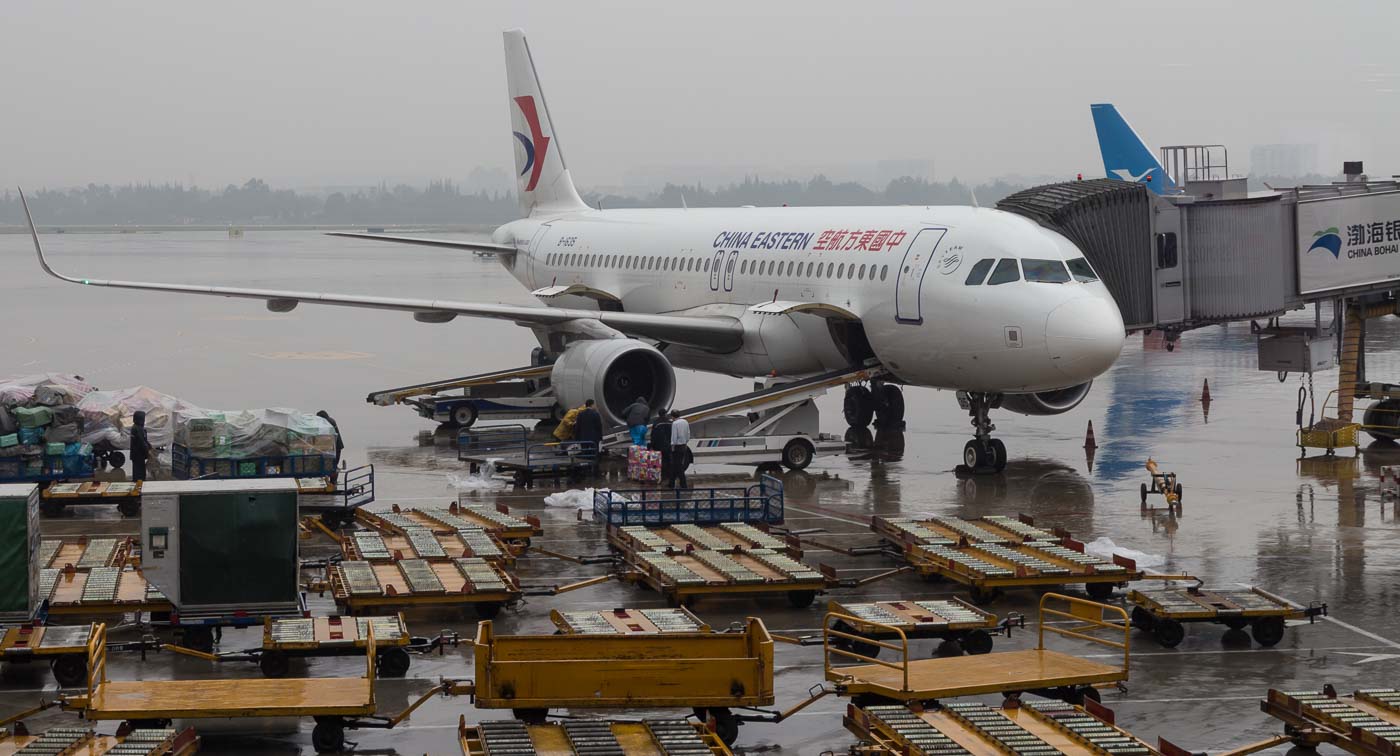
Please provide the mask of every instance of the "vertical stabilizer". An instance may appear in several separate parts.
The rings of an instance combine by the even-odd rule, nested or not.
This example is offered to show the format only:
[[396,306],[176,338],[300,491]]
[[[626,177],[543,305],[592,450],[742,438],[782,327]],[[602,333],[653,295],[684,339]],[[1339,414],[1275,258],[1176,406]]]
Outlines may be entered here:
[[525,215],[586,209],[571,180],[523,31],[515,29],[504,32],[504,40],[512,130],[514,140],[518,198]]
[[1174,180],[1165,170],[1159,160],[1112,104],[1092,104],[1091,110],[1107,177],[1145,184],[1153,191],[1159,194],[1171,193],[1176,187]]

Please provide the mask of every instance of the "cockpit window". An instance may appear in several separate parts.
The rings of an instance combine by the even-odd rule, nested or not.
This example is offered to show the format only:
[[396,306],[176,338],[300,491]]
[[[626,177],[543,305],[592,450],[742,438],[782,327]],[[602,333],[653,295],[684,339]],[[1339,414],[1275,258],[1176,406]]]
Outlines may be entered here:
[[1006,258],[999,260],[991,276],[986,283],[989,285],[997,285],[1016,281],[1020,279],[1020,271],[1016,259],[1012,258]]
[[985,279],[995,260],[990,258],[980,260],[973,265],[965,281],[965,285],[972,286],[981,285]]
[[1022,259],[1022,266],[1026,280],[1032,282],[1055,283],[1066,283],[1070,281],[1070,276],[1063,261],[1057,260],[1032,259]]
[[1090,265],[1086,258],[1081,257],[1070,260],[1067,263],[1069,270],[1076,281],[1083,282],[1089,282],[1098,281],[1099,278]]

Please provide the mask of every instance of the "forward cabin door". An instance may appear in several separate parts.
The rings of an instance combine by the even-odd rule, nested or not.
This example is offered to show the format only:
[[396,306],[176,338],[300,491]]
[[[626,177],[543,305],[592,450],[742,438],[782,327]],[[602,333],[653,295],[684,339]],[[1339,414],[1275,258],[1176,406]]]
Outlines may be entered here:
[[907,249],[897,273],[896,290],[896,318],[899,323],[921,324],[923,320],[921,305],[921,289],[924,277],[936,255],[937,249],[947,230],[943,228],[927,228],[919,231]]

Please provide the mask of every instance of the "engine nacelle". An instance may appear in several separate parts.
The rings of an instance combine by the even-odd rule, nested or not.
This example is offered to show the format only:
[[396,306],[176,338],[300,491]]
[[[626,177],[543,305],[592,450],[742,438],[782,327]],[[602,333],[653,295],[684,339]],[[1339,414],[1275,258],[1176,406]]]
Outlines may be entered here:
[[1080,404],[1087,395],[1092,385],[1092,381],[1067,388],[1026,394],[1006,394],[1002,400],[1001,408],[1022,414],[1035,416],[1060,414],[1071,410]]
[[634,339],[598,339],[573,342],[567,347],[555,362],[551,374],[551,382],[559,398],[560,405],[567,409],[580,406],[588,399],[594,399],[606,426],[622,425],[622,411],[640,396],[655,410],[670,407],[675,396],[676,382],[673,367],[664,355],[654,347]]

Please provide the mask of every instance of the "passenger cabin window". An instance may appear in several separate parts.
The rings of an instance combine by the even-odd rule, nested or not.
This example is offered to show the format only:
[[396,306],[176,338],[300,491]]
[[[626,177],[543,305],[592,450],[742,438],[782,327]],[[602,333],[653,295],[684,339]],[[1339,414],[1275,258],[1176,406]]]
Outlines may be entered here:
[[886,280],[887,275],[888,271],[888,265],[882,265],[880,275],[880,280],[882,281]]
[[977,286],[982,284],[996,260],[988,258],[980,260],[973,265],[965,281],[965,285],[972,286]]
[[988,285],[997,285],[1016,281],[1020,279],[1020,273],[1016,258],[1005,258],[999,260],[991,276],[988,281]]
[[1090,265],[1086,258],[1074,258],[1067,262],[1068,269],[1076,281],[1083,282],[1091,282],[1099,280],[1099,278]]
[[1030,282],[1055,283],[1066,283],[1070,281],[1070,276],[1063,262],[1059,260],[1029,259],[1022,259],[1021,263],[1025,279]]
[[1178,265],[1177,235],[1173,232],[1156,234],[1157,269],[1169,269],[1174,268]]

